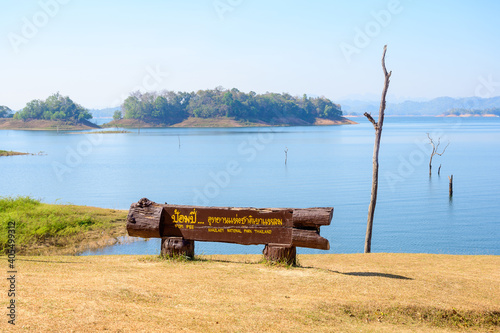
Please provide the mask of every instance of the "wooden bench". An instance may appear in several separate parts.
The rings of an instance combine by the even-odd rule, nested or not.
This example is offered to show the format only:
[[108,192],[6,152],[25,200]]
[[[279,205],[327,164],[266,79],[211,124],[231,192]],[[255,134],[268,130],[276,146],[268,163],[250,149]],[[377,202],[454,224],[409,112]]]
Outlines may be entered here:
[[292,265],[296,262],[296,247],[302,247],[329,250],[330,246],[328,240],[320,236],[320,226],[330,225],[334,207],[308,208],[304,209],[290,208],[248,208],[226,207],[207,207],[161,204],[155,203],[143,197],[140,201],[131,205],[127,219],[127,229],[129,236],[148,238],[162,238],[161,254],[168,256],[179,255],[194,256],[194,241],[226,242],[247,245],[265,244],[263,254],[270,261],[282,261]]

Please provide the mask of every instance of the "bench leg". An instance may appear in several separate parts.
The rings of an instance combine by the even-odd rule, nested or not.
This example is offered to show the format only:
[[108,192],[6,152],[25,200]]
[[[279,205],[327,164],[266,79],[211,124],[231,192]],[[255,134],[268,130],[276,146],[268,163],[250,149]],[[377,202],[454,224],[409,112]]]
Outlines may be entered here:
[[264,247],[263,254],[265,259],[274,262],[280,262],[285,263],[288,265],[296,265],[297,261],[296,260],[296,246],[289,246],[277,244],[269,244]]
[[190,258],[194,258],[194,241],[190,240],[183,239],[182,237],[162,237],[161,246],[161,255],[170,257],[179,256],[185,256]]

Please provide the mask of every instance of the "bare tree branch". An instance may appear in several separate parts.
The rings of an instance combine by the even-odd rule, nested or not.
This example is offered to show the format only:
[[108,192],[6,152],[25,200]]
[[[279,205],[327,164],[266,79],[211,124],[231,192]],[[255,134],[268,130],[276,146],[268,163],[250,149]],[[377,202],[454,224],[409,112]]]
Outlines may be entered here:
[[448,143],[441,153],[438,152],[438,151],[440,144],[440,139],[439,137],[436,145],[434,141],[432,138],[431,138],[429,133],[426,133],[430,142],[430,143],[432,146],[432,151],[430,156],[429,167],[429,176],[433,175],[432,174],[432,160],[435,155],[437,155],[442,156],[445,152],[450,143],[449,141]]
[[377,129],[377,125],[378,127],[377,123],[369,113],[365,112],[364,115],[364,116],[368,118],[368,119],[373,125],[376,131]]
[[436,151],[436,155],[442,156],[446,150],[450,143],[448,141],[448,143],[441,153],[437,153]]
[[[390,77],[392,73],[392,71],[389,73],[387,72],[385,64],[385,57],[387,49],[387,45],[385,45],[384,48],[382,58],[382,66],[384,73],[384,77],[385,75],[386,79]],[[385,89],[385,92],[387,92],[387,89]],[[385,103],[385,98],[384,101]]]
[[384,87],[382,94],[382,96],[379,111],[379,116],[378,125],[381,129],[384,119],[384,111],[386,107],[386,97],[390,80],[390,76],[392,75],[392,71],[391,70],[388,74],[385,63],[385,57],[387,49],[387,45],[384,46],[384,47],[382,59],[382,66],[385,78]]

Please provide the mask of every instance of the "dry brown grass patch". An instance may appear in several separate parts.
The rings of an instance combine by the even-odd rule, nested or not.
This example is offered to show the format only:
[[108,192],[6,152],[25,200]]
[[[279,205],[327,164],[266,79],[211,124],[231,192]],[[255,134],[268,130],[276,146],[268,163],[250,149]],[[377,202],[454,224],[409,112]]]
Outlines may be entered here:
[[[18,257],[18,321],[16,326],[24,331],[43,332],[55,331],[168,332],[178,331],[201,332],[356,332],[362,331],[381,332],[415,332],[500,331],[498,321],[499,315],[500,293],[498,286],[500,261],[499,256],[455,256],[406,254],[330,255],[298,255],[302,267],[290,268],[260,264],[261,256],[203,256],[194,261],[166,260],[153,256],[29,257]],[[7,329],[6,319],[2,321],[0,330]],[[4,296],[0,306],[6,306],[7,300]],[[4,278],[3,291],[7,287]]]

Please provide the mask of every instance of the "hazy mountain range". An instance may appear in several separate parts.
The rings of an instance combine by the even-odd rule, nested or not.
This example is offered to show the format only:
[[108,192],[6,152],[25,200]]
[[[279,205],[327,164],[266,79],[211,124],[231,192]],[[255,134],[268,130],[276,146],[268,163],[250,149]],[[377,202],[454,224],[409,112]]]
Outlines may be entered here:
[[111,118],[116,110],[120,110],[121,107],[119,106],[115,107],[114,107],[102,109],[92,109],[88,111],[93,115],[93,118]]
[[[463,109],[479,109],[481,110],[495,108],[500,108],[500,96],[489,98],[470,97],[464,98],[439,97],[428,101],[406,101],[399,103],[387,103],[386,111],[386,115],[440,115],[447,111],[454,108]],[[336,102],[340,104],[345,115],[352,114],[357,114],[362,115],[365,111],[377,115],[379,108],[380,101],[372,101],[374,102],[355,100],[345,100]]]

